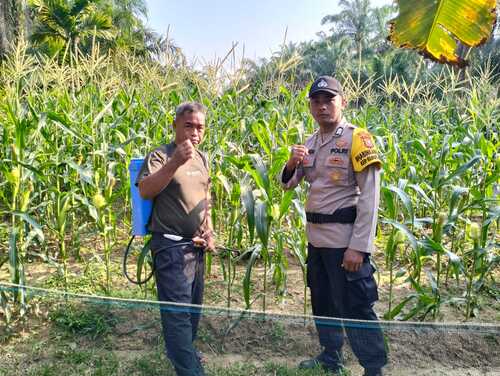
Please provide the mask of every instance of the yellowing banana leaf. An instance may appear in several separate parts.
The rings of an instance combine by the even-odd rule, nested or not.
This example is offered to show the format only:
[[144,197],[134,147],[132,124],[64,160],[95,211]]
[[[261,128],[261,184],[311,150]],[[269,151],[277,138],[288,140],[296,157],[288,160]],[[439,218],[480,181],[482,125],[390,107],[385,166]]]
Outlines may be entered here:
[[399,15],[390,22],[390,33],[388,39],[394,44],[399,47],[414,49],[425,56],[439,62],[460,66],[464,66],[468,63],[457,54],[458,41],[469,47],[475,47],[484,43],[490,35],[496,22],[496,0],[398,0],[399,10]]

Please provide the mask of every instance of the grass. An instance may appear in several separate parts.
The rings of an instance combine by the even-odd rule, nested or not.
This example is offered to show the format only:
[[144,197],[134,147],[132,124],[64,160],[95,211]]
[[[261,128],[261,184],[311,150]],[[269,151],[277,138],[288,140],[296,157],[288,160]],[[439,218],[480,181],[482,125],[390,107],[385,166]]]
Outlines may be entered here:
[[50,314],[50,319],[56,326],[72,335],[85,335],[89,336],[93,339],[111,333],[117,322],[117,320],[107,305],[99,305],[89,304],[84,311],[79,306],[73,305],[65,305],[61,306]]
[[[70,351],[68,352],[55,354],[55,359],[40,365],[28,369],[27,374],[32,376],[39,375],[49,376],[56,375],[69,376],[85,374],[96,376],[117,375],[120,367],[118,358],[112,353],[97,353],[89,351]],[[16,373],[12,373],[14,376]]]
[[[126,313],[118,311],[114,314],[99,306],[62,304],[49,316],[48,327],[44,330],[35,329],[27,340],[16,338],[15,343],[5,347],[8,355],[0,361],[0,376],[27,375],[59,375],[63,376],[90,375],[168,375],[175,376],[175,373],[165,357],[161,338],[145,344],[137,335],[132,333],[129,346],[123,343],[124,339],[114,329],[117,322],[125,319]],[[293,366],[274,361],[252,361],[232,360],[230,364],[220,363],[218,357],[208,354],[207,376],[243,376],[256,375],[309,376],[327,374],[319,370],[302,371]],[[272,325],[280,338],[285,335],[283,325]],[[213,338],[207,335],[203,336],[203,330],[201,330],[200,343],[207,341],[212,342]],[[279,338],[274,338],[275,345],[279,347]],[[150,331],[145,335],[151,335]]]
[[[87,375],[104,376],[119,375],[154,376],[175,376],[175,372],[161,353],[149,352],[132,360],[120,359],[111,352],[105,354],[92,351],[76,350],[56,355],[50,362],[46,362],[28,368],[24,374],[36,376],[54,376],[58,375],[65,376]],[[237,362],[227,366],[213,364],[206,367],[207,376],[259,376],[263,375],[284,376],[325,376],[330,374],[320,369],[308,370],[300,370],[295,367],[273,362],[268,362],[258,365],[244,362]],[[20,374],[15,371],[4,370],[1,374],[7,376]],[[349,372],[344,372],[342,376],[350,376]]]
[[[126,375],[141,376],[175,376],[174,370],[169,366],[165,359],[160,359],[155,353],[147,354],[133,361],[124,361],[117,359],[114,355],[100,356],[83,351],[72,353],[62,360],[53,364],[43,364],[28,370],[26,374],[32,376],[74,376],[82,374],[96,376]],[[326,376],[331,374],[319,369],[309,370],[299,370],[295,368],[277,363],[270,362],[263,365],[255,365],[244,363],[236,363],[229,366],[208,366],[206,369],[207,376],[318,376]],[[18,374],[6,371],[2,375],[9,376]],[[342,376],[348,376],[351,374],[346,372]]]
[[[0,375],[154,375],[175,375],[165,357],[158,312],[154,309],[137,307],[107,306],[91,303],[63,302],[48,296],[37,298],[40,314],[34,315],[6,340],[1,344],[4,355],[0,360]],[[296,364],[319,351],[316,335],[310,321],[306,324],[271,319],[271,313],[268,320],[249,318],[242,320],[224,339],[223,334],[231,321],[222,313],[220,316],[204,315],[196,346],[204,352],[209,362],[207,367],[208,375],[235,376],[255,376],[266,375],[301,376],[324,375],[319,370],[307,371],[297,370]],[[461,364],[488,364],[498,351],[498,337],[490,333],[478,339],[476,333],[465,333],[466,337],[456,333],[442,333],[438,341],[443,343],[436,348],[436,333],[423,332],[420,337],[404,331],[400,332],[390,331],[387,338],[393,362],[398,362],[400,353],[404,362],[401,369],[411,369],[422,365],[413,361],[423,356],[431,368],[443,364],[448,366],[459,359]],[[346,348],[346,366],[356,375],[356,360]],[[446,354],[440,357],[439,364],[430,364],[429,351]],[[401,334],[408,342],[397,343]],[[425,337],[433,334],[427,343]],[[479,354],[489,357],[484,360]],[[411,353],[410,358],[404,356]],[[433,358],[432,362],[439,362]]]

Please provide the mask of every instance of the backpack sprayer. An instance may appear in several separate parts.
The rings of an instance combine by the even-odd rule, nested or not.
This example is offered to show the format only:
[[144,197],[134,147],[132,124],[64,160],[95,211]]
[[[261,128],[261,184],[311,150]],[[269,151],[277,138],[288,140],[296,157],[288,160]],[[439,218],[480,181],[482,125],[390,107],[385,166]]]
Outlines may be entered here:
[[135,183],[140,170],[145,159],[132,159],[129,166],[130,180],[130,189],[132,205],[132,236],[146,236],[149,232],[147,227],[152,210],[152,201],[144,199],[140,196],[139,190]]
[[[189,245],[194,245],[193,239],[184,238],[179,236],[171,235],[163,235],[176,243],[156,250],[153,255],[153,266],[149,275],[143,280],[141,280],[139,270],[137,274],[138,279],[134,280],[129,276],[127,268],[127,262],[132,243],[137,236],[143,237],[149,234],[148,226],[152,211],[153,201],[142,198],[135,183],[140,170],[144,161],[142,158],[131,159],[129,167],[130,179],[130,188],[132,208],[132,236],[128,243],[123,259],[123,272],[126,278],[133,284],[142,285],[148,282],[152,277],[154,273],[155,259],[157,255],[161,252],[174,247]],[[144,260],[146,254],[150,251],[149,242],[146,243],[141,252],[140,259]],[[222,251],[240,253],[237,251],[223,247],[218,246],[217,249]],[[138,263],[140,269],[143,265]]]
[[[139,285],[144,284],[151,279],[153,272],[144,280],[134,280],[128,275],[127,266],[127,262],[132,243],[136,236],[146,236],[149,232],[147,227],[152,210],[152,201],[144,199],[140,196],[139,190],[135,183],[136,180],[144,160],[140,158],[131,160],[129,165],[130,187],[132,210],[132,236],[126,248],[123,259],[123,272],[126,278],[131,282]],[[141,252],[141,257],[144,258],[149,249],[148,243]]]
[[[181,242],[178,241],[187,239],[178,237],[177,242],[173,245],[159,249],[153,256],[153,266],[149,275],[143,280],[141,280],[139,270],[137,274],[138,279],[134,280],[129,276],[127,268],[127,262],[133,240],[138,236],[143,237],[149,234],[150,232],[147,227],[151,216],[153,203],[152,200],[145,199],[141,197],[139,190],[135,183],[140,170],[144,161],[142,158],[132,159],[129,166],[130,180],[130,188],[132,208],[132,236],[125,251],[123,259],[123,272],[126,278],[132,283],[139,285],[147,283],[152,277],[154,273],[155,258],[158,253],[173,247],[193,244],[192,240]],[[141,252],[140,258],[144,259],[147,253],[150,251],[149,242],[146,243]],[[142,264],[137,266],[142,268]]]

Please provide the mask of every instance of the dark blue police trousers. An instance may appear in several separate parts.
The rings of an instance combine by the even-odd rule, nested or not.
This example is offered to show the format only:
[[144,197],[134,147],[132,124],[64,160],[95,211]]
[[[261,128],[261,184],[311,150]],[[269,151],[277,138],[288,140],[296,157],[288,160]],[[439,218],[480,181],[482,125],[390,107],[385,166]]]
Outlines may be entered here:
[[352,349],[363,368],[382,368],[387,362],[387,356],[385,348],[383,334],[377,321],[377,317],[373,309],[373,304],[378,298],[377,286],[373,274],[374,268],[370,263],[368,253],[365,257],[362,267],[356,272],[348,272],[341,266],[346,248],[317,248],[309,244],[307,262],[307,279],[311,292],[311,298],[313,315],[318,316],[360,320],[370,320],[374,323],[341,322],[341,320],[327,320],[316,319],[315,323],[318,333],[320,343],[324,350],[319,359],[329,367],[335,368],[341,364],[342,360],[341,350],[344,340],[344,327]]
[[[204,280],[204,257],[203,250],[189,245],[175,246],[176,242],[166,238],[161,233],[154,233],[151,242],[151,249],[153,253],[155,262],[155,276],[159,301],[201,305],[203,300]],[[193,345],[196,336],[201,313],[200,308],[194,308],[163,304],[160,309],[163,332],[167,356],[173,365],[178,376],[204,376],[205,374],[199,358]]]

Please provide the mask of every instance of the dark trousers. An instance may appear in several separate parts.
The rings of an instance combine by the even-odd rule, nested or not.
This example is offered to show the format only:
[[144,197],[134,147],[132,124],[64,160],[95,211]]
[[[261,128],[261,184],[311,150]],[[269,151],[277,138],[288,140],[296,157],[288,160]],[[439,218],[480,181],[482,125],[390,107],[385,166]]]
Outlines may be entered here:
[[[378,298],[377,286],[373,276],[374,269],[370,263],[367,254],[362,266],[358,272],[347,272],[341,266],[344,254],[345,248],[317,248],[309,244],[308,248],[307,269],[307,278],[311,293],[313,315],[318,316],[349,319],[377,321],[377,317],[373,309],[373,304]],[[377,323],[358,323],[352,322],[342,323],[336,320],[326,320],[316,319],[315,322],[319,337],[320,344],[324,347],[324,351],[320,356],[321,361],[335,369],[341,362],[341,349],[343,345],[345,329],[353,351],[363,368],[381,368],[386,364],[387,358],[382,331]]]
[[[151,247],[155,261],[155,273],[158,296],[159,301],[202,305],[204,282],[204,257],[203,250],[189,245],[176,246],[176,242],[166,238],[161,234],[155,233],[152,238]],[[167,356],[173,365],[178,376],[200,376],[205,374],[193,344],[196,337],[201,313],[199,308],[185,307],[165,304],[160,307],[163,332]]]

